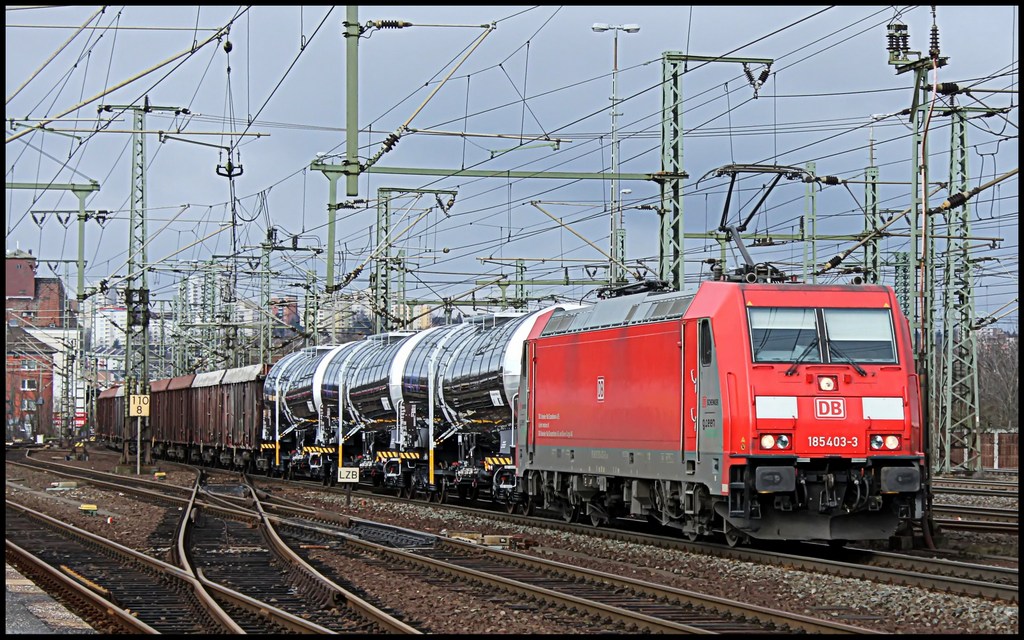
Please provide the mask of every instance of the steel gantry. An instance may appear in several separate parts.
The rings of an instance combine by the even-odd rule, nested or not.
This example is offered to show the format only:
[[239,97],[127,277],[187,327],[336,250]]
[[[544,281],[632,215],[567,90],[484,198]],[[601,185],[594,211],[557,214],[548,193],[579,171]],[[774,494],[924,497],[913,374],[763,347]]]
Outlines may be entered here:
[[[725,62],[742,64],[756,92],[768,77],[773,59],[690,55],[677,51],[665,51],[662,55],[662,88],[661,169],[654,177],[659,182],[661,195],[659,242],[659,279],[668,283],[670,288],[679,291],[683,290],[685,278],[684,244],[683,182],[688,176],[683,169],[683,99],[682,80],[687,62]],[[763,64],[765,68],[756,81],[747,68],[747,64]]]
[[[912,329],[918,344],[918,368],[925,380],[927,399],[925,410],[931,471],[936,472],[981,471],[981,449],[976,336],[974,331],[973,266],[969,258],[970,213],[967,201],[969,175],[967,163],[966,114],[971,111],[987,112],[991,109],[969,108],[936,109],[934,103],[938,92],[956,94],[957,85],[927,84],[927,74],[946,65],[949,59],[940,56],[938,31],[934,8],[928,57],[909,49],[909,33],[906,26],[896,20],[888,26],[889,63],[897,67],[897,73],[914,72],[914,98],[910,113],[913,130],[913,179],[910,256],[911,291],[919,291],[916,317],[912,317]],[[935,209],[928,209],[926,186],[928,166],[927,134],[930,121],[935,116],[951,116],[949,184],[950,199]],[[938,233],[934,230],[940,211],[947,230],[942,287],[942,344],[936,344],[937,327],[935,308]],[[920,227],[920,256],[916,255],[918,248],[918,223]]]
[[[126,110],[133,112],[129,240],[125,296],[127,315],[125,335],[125,391],[126,431],[131,423],[131,403],[126,400],[132,395],[149,396],[149,293],[146,274],[147,262],[145,114],[149,112],[162,112],[187,113],[187,109],[179,107],[160,107],[151,105],[146,95],[142,106],[132,105],[99,105],[98,111]],[[142,459],[148,465],[151,461],[151,450],[144,438],[148,433],[149,417],[135,416],[137,427],[137,472],[141,472]],[[129,442],[126,436],[121,461],[128,462]]]
[[[943,282],[943,346],[940,363],[941,393],[938,398],[936,422],[939,433],[939,445],[935,450],[935,468],[942,473],[957,470],[981,472],[981,449],[976,332],[973,327],[974,317],[973,264],[969,258],[970,206],[965,202],[943,212],[948,235]],[[950,193],[968,192],[966,109],[952,109],[950,157]],[[964,452],[961,460],[954,459],[953,452],[958,449]]]
[[[395,329],[406,321],[409,315],[405,297],[405,259],[404,252],[393,253],[394,242],[419,222],[426,213],[420,215],[404,229],[394,234],[392,228],[392,203],[400,194],[435,195],[442,210],[446,213],[453,205],[458,192],[448,189],[424,189],[383,187],[378,189],[376,235],[375,246],[370,258],[374,260],[374,269],[371,278],[375,334]],[[445,203],[440,199],[441,195],[449,197]]]
[[865,233],[870,238],[864,247],[864,281],[869,284],[881,284],[881,260],[877,233],[873,233],[884,224],[878,205],[878,185],[879,169],[873,164],[873,156],[871,165],[865,169],[865,190],[864,195]]
[[924,421],[927,432],[925,452],[934,468],[937,431],[935,420],[939,381],[935,369],[935,351],[932,259],[934,255],[934,238],[928,238],[927,193],[927,130],[930,108],[926,81],[928,73],[946,65],[949,59],[938,56],[937,32],[933,38],[935,45],[926,58],[920,52],[910,50],[909,33],[907,26],[895,19],[887,28],[889,64],[895,66],[897,74],[914,72],[912,102],[909,113],[912,130],[911,142],[912,146],[911,159],[912,175],[909,249],[908,254],[910,294],[917,302],[910,305],[912,313],[908,315],[915,351],[918,372],[923,381],[922,387],[926,400],[924,404]]
[[[146,228],[145,143],[145,115],[150,106],[147,97],[144,107],[125,107],[132,110],[134,119],[133,127],[136,131],[132,136],[132,176],[130,201],[129,252],[125,293],[127,315],[125,347],[125,437],[131,422],[129,395],[149,395],[148,355],[149,337],[149,292],[144,266],[147,262],[146,256],[147,232]],[[144,432],[148,432],[148,418],[137,416],[137,458],[149,464],[151,452],[147,446],[143,454],[142,444]],[[126,436],[122,458],[122,463],[127,461],[129,448]]]
[[[108,212],[94,212],[90,214],[85,211],[85,200],[89,193],[100,191],[100,184],[92,179],[89,184],[35,183],[7,182],[5,188],[14,189],[70,190],[77,198],[79,206],[77,211],[78,221],[77,287],[76,296],[78,302],[77,337],[75,353],[71,355],[73,362],[77,363],[78,371],[77,376],[73,371],[69,371],[69,377],[64,386],[71,385],[72,379],[81,381],[81,385],[75,385],[82,391],[81,404],[84,411],[87,393],[85,389],[84,375],[86,358],[85,353],[84,328],[81,320],[82,308],[86,296],[84,283],[85,223],[91,217],[104,222]],[[82,428],[87,432],[96,418],[86,410],[86,423]],[[65,408],[64,420],[60,436],[63,440],[69,417]],[[79,404],[77,391],[73,403],[76,410]],[[56,212],[58,216],[62,214],[71,215],[71,212]]]

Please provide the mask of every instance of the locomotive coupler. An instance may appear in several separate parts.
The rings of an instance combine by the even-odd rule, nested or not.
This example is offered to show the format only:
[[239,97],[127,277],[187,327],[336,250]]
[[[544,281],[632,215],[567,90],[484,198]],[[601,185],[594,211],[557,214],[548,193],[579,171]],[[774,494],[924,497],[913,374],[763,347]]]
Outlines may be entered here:
[[831,473],[824,474],[824,486],[819,495],[819,513],[825,513],[839,505],[839,501],[835,489],[835,476]]

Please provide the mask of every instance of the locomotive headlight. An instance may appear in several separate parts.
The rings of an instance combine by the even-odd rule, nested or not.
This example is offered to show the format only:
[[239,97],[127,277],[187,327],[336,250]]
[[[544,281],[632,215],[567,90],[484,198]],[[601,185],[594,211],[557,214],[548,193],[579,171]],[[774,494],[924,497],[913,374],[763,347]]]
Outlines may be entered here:
[[790,439],[788,435],[780,434],[776,440],[776,445],[778,449],[785,449],[789,448],[790,443]]
[[884,438],[885,447],[890,450],[894,450],[899,448],[900,444],[900,438],[895,435],[889,435]]
[[882,448],[883,444],[883,437],[880,435],[875,434],[875,435],[870,436],[870,448],[874,450],[878,450]]
[[775,446],[776,440],[774,436],[769,434],[764,434],[766,435],[762,435],[760,440],[761,448],[766,450],[771,449]]
[[833,391],[836,387],[836,378],[829,376],[823,376],[819,378],[819,389],[822,391]]

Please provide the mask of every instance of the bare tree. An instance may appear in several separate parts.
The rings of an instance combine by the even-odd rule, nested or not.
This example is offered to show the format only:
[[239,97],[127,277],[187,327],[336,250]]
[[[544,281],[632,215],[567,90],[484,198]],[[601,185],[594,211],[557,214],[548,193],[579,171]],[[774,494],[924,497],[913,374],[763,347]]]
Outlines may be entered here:
[[977,354],[979,389],[979,410],[981,425],[984,430],[1011,430],[1016,431],[1018,427],[1019,376],[1019,335],[996,330],[979,335]]

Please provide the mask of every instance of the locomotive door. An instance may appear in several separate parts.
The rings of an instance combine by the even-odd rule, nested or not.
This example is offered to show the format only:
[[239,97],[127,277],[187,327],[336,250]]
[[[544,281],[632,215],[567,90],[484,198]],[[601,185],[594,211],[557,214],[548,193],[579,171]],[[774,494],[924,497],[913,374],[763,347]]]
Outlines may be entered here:
[[698,406],[697,402],[699,381],[697,359],[697,321],[684,321],[682,325],[682,374],[681,379],[682,391],[682,453],[686,472],[691,474],[695,471],[698,431]]
[[697,435],[696,444],[698,477],[704,479],[711,486],[718,481],[723,447],[723,439],[721,389],[718,366],[710,319],[704,318],[697,322],[697,397]]
[[[525,408],[525,428],[520,432],[525,434],[526,445],[524,449],[528,454],[528,463],[532,463],[536,454],[536,442],[537,436],[534,418],[535,402],[535,394],[530,392],[535,383],[536,361],[536,347],[534,342],[527,342],[527,347],[524,351],[524,360],[522,368],[523,374],[520,384],[521,401],[525,400],[524,404]],[[524,419],[522,414],[520,420]]]

